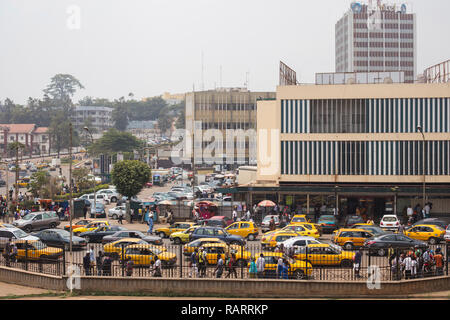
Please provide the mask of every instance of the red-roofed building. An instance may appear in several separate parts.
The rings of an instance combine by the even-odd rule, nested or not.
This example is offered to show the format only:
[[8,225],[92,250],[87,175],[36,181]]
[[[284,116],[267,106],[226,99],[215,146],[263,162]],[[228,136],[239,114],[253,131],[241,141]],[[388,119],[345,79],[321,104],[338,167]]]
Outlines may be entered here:
[[48,128],[44,127],[38,127],[34,124],[0,124],[0,152],[6,156],[7,156],[8,144],[18,141],[26,146],[24,152],[26,155],[49,153],[51,147],[48,132]]

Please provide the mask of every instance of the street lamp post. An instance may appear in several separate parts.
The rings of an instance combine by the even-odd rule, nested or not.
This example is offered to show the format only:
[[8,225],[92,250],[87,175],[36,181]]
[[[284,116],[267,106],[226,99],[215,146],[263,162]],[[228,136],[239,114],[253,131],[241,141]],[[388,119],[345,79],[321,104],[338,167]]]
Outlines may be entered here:
[[423,132],[423,128],[421,126],[417,126],[417,131],[419,131],[421,133],[423,141],[422,146],[422,164],[423,182],[423,199],[422,208],[426,207],[425,206],[426,198],[426,179],[425,160],[425,137]]
[[[72,242],[73,238],[73,214],[74,212],[72,194],[73,187],[72,182],[72,123],[69,123],[69,211],[70,229],[70,233],[69,252],[70,260],[69,264],[72,268],[73,260]],[[72,290],[72,285],[71,287],[71,292]]]
[[[94,217],[96,214],[96,186],[95,175],[94,178]],[[88,127],[84,127],[84,130],[88,132],[91,139],[92,144],[94,144],[94,140],[92,134],[89,129]],[[92,213],[92,207],[91,209],[91,215]]]

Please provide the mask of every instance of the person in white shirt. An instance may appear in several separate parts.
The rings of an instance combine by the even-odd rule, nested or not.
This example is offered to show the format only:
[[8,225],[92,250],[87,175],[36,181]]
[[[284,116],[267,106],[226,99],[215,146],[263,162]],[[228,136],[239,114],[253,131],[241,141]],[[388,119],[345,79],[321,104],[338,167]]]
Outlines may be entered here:
[[412,216],[413,214],[413,210],[411,206],[408,206],[407,210],[407,214],[408,218]]
[[412,278],[416,278],[417,276],[417,267],[418,263],[415,257],[412,258],[411,267],[412,265],[411,270],[411,274]]
[[404,266],[405,270],[405,279],[410,279],[412,274],[412,261],[411,256],[408,255],[403,261],[402,264]]
[[265,262],[264,255],[261,253],[256,262],[257,272],[257,274],[258,278],[264,278],[265,264]]
[[232,218],[235,223],[237,220],[237,213],[236,208],[235,208],[232,213]]
[[277,278],[280,279],[282,278],[281,271],[282,273],[283,261],[282,257],[279,257],[277,265]]

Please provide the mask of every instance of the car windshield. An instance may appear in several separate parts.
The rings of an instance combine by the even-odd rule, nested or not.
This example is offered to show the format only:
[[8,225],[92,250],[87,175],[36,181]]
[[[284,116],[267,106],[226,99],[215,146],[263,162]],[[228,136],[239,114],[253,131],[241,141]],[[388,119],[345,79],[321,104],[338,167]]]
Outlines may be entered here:
[[[273,216],[266,216],[263,220],[263,222],[267,222],[270,221]],[[276,219],[274,216],[274,221],[276,221]]]
[[319,218],[321,219],[319,220],[328,221],[334,221],[334,217],[332,216],[323,216]]
[[28,234],[23,231],[24,230],[19,229],[17,230],[16,230],[12,232],[16,238],[23,238],[28,236]]
[[383,221],[389,222],[393,222],[397,221],[397,218],[395,217],[385,217],[384,216]]
[[21,219],[25,220],[29,220],[33,219],[35,215],[29,214],[27,215],[26,215]]

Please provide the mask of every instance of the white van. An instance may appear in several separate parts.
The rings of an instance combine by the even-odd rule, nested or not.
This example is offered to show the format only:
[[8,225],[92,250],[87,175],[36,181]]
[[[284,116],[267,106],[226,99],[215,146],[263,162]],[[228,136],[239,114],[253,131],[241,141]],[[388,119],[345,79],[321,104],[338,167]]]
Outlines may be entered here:
[[[96,203],[101,203],[105,205],[109,204],[110,202],[110,201],[107,195],[102,193],[96,193]],[[90,193],[92,194],[86,194],[80,197],[80,199],[86,199],[90,201],[92,205],[94,202],[94,193]]]

